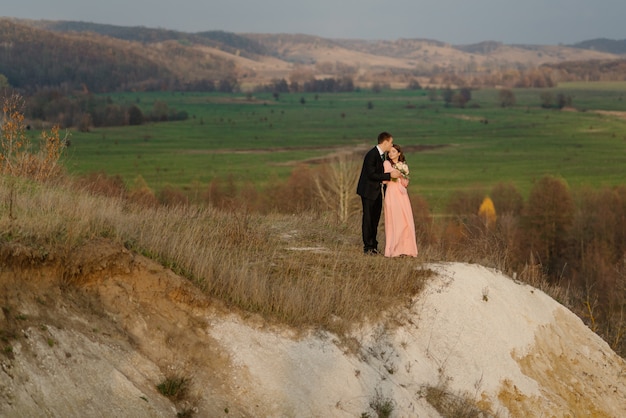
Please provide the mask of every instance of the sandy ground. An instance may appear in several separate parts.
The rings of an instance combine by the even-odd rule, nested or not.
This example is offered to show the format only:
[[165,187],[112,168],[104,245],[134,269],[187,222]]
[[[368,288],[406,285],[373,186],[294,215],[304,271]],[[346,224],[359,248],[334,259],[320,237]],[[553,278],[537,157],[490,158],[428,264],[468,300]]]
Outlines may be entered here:
[[[445,402],[464,402],[497,417],[626,417],[626,363],[576,316],[542,292],[481,266],[455,263],[430,266],[437,273],[411,307],[376,324],[365,324],[354,332],[351,347],[334,335],[318,331],[302,335],[284,327],[271,326],[258,317],[238,314],[207,298],[190,283],[151,261],[105,242],[94,242],[76,257],[77,288],[65,286],[52,267],[5,265],[0,272],[2,353],[0,357],[0,417],[171,416],[183,410],[202,417],[333,417],[376,416],[376,406],[391,404],[394,417],[438,417]],[[156,391],[156,385],[173,376],[184,376],[189,382],[188,396],[174,403]]]

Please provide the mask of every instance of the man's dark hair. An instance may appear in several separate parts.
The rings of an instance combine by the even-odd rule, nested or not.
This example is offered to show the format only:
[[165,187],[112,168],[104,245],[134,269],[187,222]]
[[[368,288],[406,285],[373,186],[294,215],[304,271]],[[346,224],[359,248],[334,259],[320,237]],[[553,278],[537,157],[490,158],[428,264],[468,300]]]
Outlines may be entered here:
[[385,141],[392,137],[393,136],[389,133],[387,132],[383,132],[378,135],[378,144],[380,144]]

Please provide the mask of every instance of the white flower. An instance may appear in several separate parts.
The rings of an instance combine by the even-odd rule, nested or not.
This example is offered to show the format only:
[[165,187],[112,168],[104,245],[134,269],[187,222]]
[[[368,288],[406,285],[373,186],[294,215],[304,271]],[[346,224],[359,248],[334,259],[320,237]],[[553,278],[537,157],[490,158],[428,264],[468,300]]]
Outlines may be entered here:
[[402,177],[408,180],[409,178],[409,168],[407,164],[403,162],[398,162],[392,166],[400,172],[402,176]]

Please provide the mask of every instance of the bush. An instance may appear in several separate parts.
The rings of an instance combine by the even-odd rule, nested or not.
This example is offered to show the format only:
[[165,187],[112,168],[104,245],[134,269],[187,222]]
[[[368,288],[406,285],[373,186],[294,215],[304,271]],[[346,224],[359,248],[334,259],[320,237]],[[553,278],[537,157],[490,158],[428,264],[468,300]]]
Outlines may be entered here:
[[2,103],[3,118],[0,127],[0,173],[16,177],[25,177],[39,181],[49,180],[60,175],[62,170],[58,162],[65,147],[67,138],[60,138],[58,127],[54,127],[48,132],[43,130],[38,150],[34,149],[25,133],[26,129],[24,122],[24,100],[17,93],[3,98]]
[[563,180],[549,176],[544,176],[532,188],[522,219],[525,247],[529,249],[552,278],[557,274],[561,275],[568,264],[566,260],[569,232],[572,225],[574,213],[574,203],[568,187]]

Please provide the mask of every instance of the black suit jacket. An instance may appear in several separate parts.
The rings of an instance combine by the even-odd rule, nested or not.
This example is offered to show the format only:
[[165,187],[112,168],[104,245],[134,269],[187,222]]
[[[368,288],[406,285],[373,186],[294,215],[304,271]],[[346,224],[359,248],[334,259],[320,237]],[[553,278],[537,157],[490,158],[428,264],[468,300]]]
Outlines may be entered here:
[[390,173],[384,173],[383,162],[381,158],[377,147],[374,147],[365,155],[361,172],[357,188],[357,194],[365,198],[373,200],[377,199],[381,192],[381,182],[387,180],[387,181],[391,180]]

